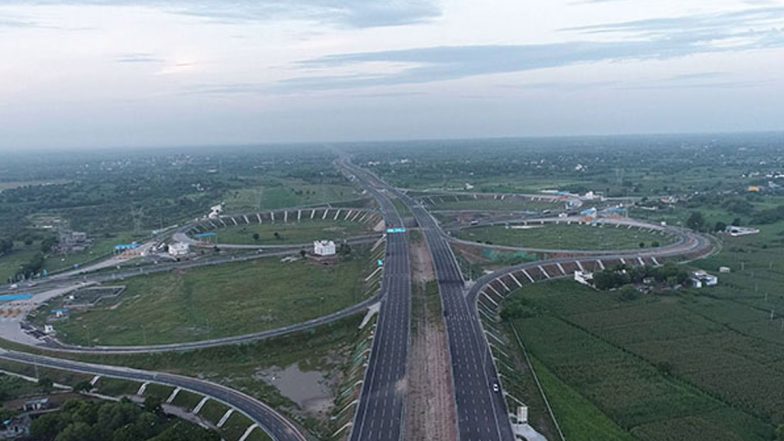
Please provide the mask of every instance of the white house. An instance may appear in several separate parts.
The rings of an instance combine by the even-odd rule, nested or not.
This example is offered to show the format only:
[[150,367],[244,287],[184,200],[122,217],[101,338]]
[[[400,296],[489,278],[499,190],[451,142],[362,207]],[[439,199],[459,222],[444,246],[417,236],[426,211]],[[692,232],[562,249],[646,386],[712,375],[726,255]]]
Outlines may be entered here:
[[211,207],[210,212],[208,216],[210,219],[214,219],[219,217],[223,212],[223,206],[222,204],[218,204],[218,205]]
[[726,232],[731,236],[735,237],[756,234],[758,234],[761,230],[754,228],[743,227],[731,225],[726,228]]
[[313,254],[319,256],[334,256],[336,253],[336,247],[334,241],[329,241],[324,240],[320,241],[314,241],[314,249]]
[[593,273],[581,271],[574,271],[574,280],[581,284],[589,286],[593,286]]
[[189,244],[181,242],[176,242],[171,244],[170,244],[168,248],[168,252],[171,256],[176,257],[181,257],[187,255],[189,252]]
[[718,277],[707,273],[707,272],[701,270],[693,273],[691,280],[695,288],[701,288],[704,286],[716,286],[718,283]]

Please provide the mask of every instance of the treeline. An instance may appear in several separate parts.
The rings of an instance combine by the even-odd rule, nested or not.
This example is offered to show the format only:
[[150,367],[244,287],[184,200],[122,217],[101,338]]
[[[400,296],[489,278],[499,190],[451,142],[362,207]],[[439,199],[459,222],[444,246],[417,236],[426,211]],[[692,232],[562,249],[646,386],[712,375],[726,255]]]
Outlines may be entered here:
[[619,288],[634,283],[641,283],[648,278],[652,278],[658,283],[666,283],[670,285],[683,284],[689,279],[689,273],[671,262],[659,267],[645,266],[639,266],[631,267],[622,265],[600,271],[593,274],[593,278],[594,286],[600,290],[607,290]]
[[771,224],[780,221],[784,220],[784,205],[779,205],[779,206],[772,208],[761,210],[756,213],[752,217],[752,223],[757,224]]
[[163,414],[158,400],[147,399],[144,409],[127,400],[116,402],[98,402],[75,400],[66,402],[61,411],[43,415],[33,421],[31,428],[31,438],[40,441],[220,441],[220,436],[216,433],[188,423],[171,419]]

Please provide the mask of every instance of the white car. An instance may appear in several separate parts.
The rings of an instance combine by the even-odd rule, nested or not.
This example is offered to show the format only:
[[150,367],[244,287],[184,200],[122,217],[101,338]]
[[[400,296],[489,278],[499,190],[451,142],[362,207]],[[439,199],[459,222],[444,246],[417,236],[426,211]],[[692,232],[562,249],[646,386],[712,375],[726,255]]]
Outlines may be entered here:
[[493,392],[498,393],[500,389],[498,383],[494,383],[492,387],[493,388]]

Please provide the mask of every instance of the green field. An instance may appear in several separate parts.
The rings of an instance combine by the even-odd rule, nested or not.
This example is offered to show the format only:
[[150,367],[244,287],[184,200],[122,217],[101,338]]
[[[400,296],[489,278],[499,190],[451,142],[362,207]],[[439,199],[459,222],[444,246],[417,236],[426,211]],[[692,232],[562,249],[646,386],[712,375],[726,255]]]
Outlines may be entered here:
[[[546,393],[551,397],[557,416],[569,439],[598,439],[581,433],[608,433],[602,439],[620,439],[616,425],[642,441],[686,439],[693,440],[769,440],[775,425],[784,423],[784,397],[778,392],[784,389],[784,373],[781,369],[784,333],[780,333],[778,342],[771,341],[770,325],[765,333],[754,328],[765,327],[766,313],[731,299],[717,299],[718,289],[687,290],[675,296],[645,296],[635,300],[624,300],[617,293],[597,292],[570,281],[535,284],[515,293],[512,298],[525,302],[527,313],[511,321],[536,361]],[[613,424],[588,416],[605,414]]]
[[436,205],[431,205],[427,198],[424,199],[430,210],[465,210],[496,211],[527,211],[558,210],[564,207],[564,202],[535,201],[511,197],[503,198],[505,200],[489,198],[480,198],[476,199],[464,197],[459,197],[457,201],[453,196],[446,196],[440,197],[436,196],[432,198]]
[[[64,354],[63,357],[89,362],[130,367],[141,369],[167,372],[206,379],[244,392],[263,401],[277,410],[295,418],[320,439],[330,439],[328,435],[337,430],[329,416],[323,419],[315,417],[281,394],[275,386],[268,383],[258,373],[272,367],[285,367],[297,363],[302,372],[322,372],[325,379],[339,379],[341,384],[352,364],[352,358],[358,342],[368,342],[368,333],[372,328],[358,329],[363,315],[356,315],[311,330],[287,336],[241,345],[233,345],[192,351],[125,355],[85,354]],[[97,385],[101,392],[113,395],[133,394],[140,388],[138,383],[102,378]],[[199,414],[215,424],[228,408],[210,399]],[[201,399],[193,394],[182,392],[174,402],[191,408]],[[34,366],[0,363],[0,367],[31,374],[34,370]],[[2,347],[17,350],[24,349],[18,345],[2,340]],[[331,385],[332,393],[337,394],[337,385]]]
[[[299,222],[268,224],[249,224],[229,227],[217,230],[217,243],[234,244],[279,245],[300,244],[307,244],[316,240],[332,240],[337,241],[360,235],[371,234],[373,225],[343,220],[334,221],[330,220],[304,220]],[[253,237],[258,234],[258,241]]]
[[566,439],[578,441],[591,441],[595,440],[614,441],[631,441],[635,439],[632,435],[621,428],[589,401],[554,375],[541,363],[533,358],[533,363],[544,391],[551,405]]
[[149,275],[126,280],[127,290],[116,304],[102,304],[97,308],[73,315],[68,320],[56,323],[56,328],[61,339],[69,343],[88,345],[130,345],[170,343],[222,337],[261,331],[304,321],[345,308],[364,299],[363,276],[370,267],[366,252],[357,248],[349,258],[334,266],[316,265],[303,260],[284,264],[275,258]]
[[462,230],[457,234],[458,238],[466,240],[491,244],[530,248],[553,249],[593,250],[607,250],[638,249],[643,242],[645,247],[652,247],[657,243],[662,246],[673,242],[673,238],[661,234],[622,227],[581,225],[575,224],[569,225],[561,224],[555,225],[532,226],[526,229],[518,229],[502,226],[487,226],[475,227]]
[[296,180],[282,179],[278,180],[271,179],[256,187],[229,191],[225,196],[225,210],[229,213],[237,213],[261,210],[270,210],[349,200],[359,198],[359,192],[348,184],[344,185],[336,184],[311,184]]
[[40,250],[40,244],[36,242],[28,246],[21,242],[15,242],[13,250],[7,254],[0,256],[0,283],[4,283],[11,277],[12,277],[20,270],[21,266],[30,261]]
[[72,269],[75,265],[81,265],[110,256],[113,252],[115,245],[128,243],[145,240],[145,236],[136,235],[131,232],[120,232],[115,234],[104,234],[94,239],[93,244],[86,250],[82,252],[64,255],[49,255],[46,261],[45,266],[50,273],[55,271]]

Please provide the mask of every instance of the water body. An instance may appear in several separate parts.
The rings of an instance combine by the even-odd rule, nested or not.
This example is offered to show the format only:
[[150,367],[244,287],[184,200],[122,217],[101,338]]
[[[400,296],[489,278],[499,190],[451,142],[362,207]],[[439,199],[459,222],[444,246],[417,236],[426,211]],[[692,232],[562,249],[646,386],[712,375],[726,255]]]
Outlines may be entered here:
[[9,295],[0,295],[0,303],[6,302],[17,301],[21,301],[30,300],[33,296],[30,294],[11,294]]
[[295,402],[305,410],[315,413],[328,412],[333,403],[333,398],[328,381],[324,377],[324,373],[319,371],[301,371],[297,362],[283,369],[277,368],[264,370],[258,374],[264,381],[276,387],[280,393]]

